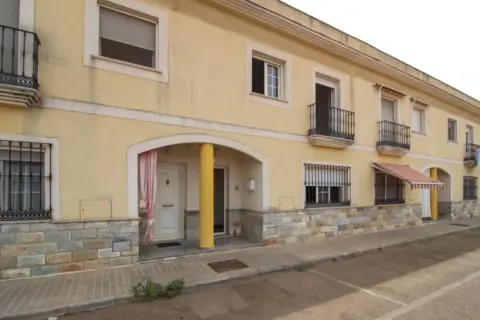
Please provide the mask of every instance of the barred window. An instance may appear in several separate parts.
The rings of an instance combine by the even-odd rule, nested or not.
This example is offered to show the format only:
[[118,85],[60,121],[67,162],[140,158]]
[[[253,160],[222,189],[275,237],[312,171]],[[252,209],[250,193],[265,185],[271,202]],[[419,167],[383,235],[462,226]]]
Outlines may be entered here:
[[305,201],[305,207],[313,207],[333,205],[350,205],[351,201],[351,171],[350,167],[344,166],[325,165],[319,164],[305,164],[304,167]]
[[50,163],[51,155],[51,144],[41,143],[10,141],[0,140],[0,220],[39,220],[50,219],[52,210],[51,205],[51,180],[52,180]]
[[375,204],[401,204],[405,203],[405,191],[404,182],[400,179],[375,169]]
[[477,198],[477,177],[465,176],[463,178],[463,199],[466,200],[476,200]]

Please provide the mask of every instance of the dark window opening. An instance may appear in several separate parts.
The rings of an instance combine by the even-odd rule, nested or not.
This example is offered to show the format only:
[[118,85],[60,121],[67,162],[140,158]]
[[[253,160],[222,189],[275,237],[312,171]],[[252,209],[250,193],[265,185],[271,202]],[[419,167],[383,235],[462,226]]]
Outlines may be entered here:
[[262,60],[256,58],[252,58],[252,92],[258,93],[261,94],[265,94],[265,62]]
[[404,182],[400,179],[377,170],[375,170],[375,204],[401,204],[405,203],[405,193]]
[[475,177],[463,177],[463,199],[466,200],[475,200],[478,198],[477,193],[477,178]]
[[52,210],[51,203],[51,145],[49,144],[0,140],[0,221],[17,220],[41,220],[50,219]]
[[123,43],[114,41],[108,39],[100,38],[100,55],[105,57],[123,61],[147,67],[154,68],[155,66],[154,62],[155,56],[155,52],[149,50]]
[[121,12],[117,10],[100,6],[99,11],[99,29],[100,47],[99,54],[105,57],[123,61],[151,68],[155,68],[155,54],[157,43],[156,35],[157,23],[145,19]]
[[305,207],[314,207],[332,205],[350,205],[351,199],[351,180],[350,167],[313,164],[304,164],[305,202]]

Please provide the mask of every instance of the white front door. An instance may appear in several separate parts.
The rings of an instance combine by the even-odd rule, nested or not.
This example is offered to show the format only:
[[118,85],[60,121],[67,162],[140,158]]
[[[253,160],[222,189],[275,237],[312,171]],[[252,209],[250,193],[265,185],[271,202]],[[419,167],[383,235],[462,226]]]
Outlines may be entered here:
[[428,189],[422,189],[421,192],[422,213],[422,218],[429,218],[431,217],[430,200],[430,190]]
[[[431,216],[430,197],[430,190],[428,189],[422,189],[421,192],[422,215],[422,218],[430,218]],[[430,176],[428,168],[424,173],[426,176]]]
[[159,165],[157,168],[157,188],[156,211],[156,215],[153,230],[153,240],[177,240],[183,238],[182,227],[182,222],[183,218],[182,209],[182,178],[181,180],[182,170],[181,166]]

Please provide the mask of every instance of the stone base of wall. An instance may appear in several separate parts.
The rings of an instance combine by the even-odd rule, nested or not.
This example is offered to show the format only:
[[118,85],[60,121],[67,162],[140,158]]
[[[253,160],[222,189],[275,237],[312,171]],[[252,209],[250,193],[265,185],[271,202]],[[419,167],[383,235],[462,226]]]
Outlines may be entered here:
[[463,201],[455,202],[451,202],[451,218],[454,219],[460,219],[465,218],[476,217],[480,216],[480,201],[478,200],[465,200]]
[[299,241],[307,241],[315,238],[319,239],[327,237],[385,230],[418,225],[422,224],[421,215],[421,205],[388,205],[390,206],[332,208],[312,209],[288,212],[275,212],[263,213],[245,212],[242,218],[242,235],[253,241],[263,241],[272,240],[277,243],[291,243]]
[[77,271],[110,267],[127,265],[138,262],[139,246],[139,220],[111,220],[107,221],[75,222],[0,222],[0,279],[8,279]]

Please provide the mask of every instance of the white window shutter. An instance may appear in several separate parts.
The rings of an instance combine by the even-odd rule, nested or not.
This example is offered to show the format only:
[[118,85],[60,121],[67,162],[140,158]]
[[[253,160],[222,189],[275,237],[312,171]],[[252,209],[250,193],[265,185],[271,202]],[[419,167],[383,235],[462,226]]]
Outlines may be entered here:
[[155,51],[156,41],[156,24],[142,19],[133,17],[129,15],[120,13],[116,11],[100,7],[100,19],[99,30],[100,38],[103,38],[122,43],[142,48],[153,51]]

